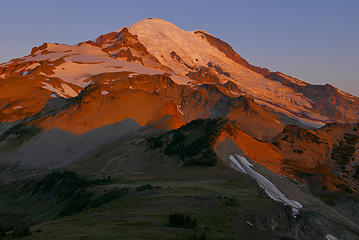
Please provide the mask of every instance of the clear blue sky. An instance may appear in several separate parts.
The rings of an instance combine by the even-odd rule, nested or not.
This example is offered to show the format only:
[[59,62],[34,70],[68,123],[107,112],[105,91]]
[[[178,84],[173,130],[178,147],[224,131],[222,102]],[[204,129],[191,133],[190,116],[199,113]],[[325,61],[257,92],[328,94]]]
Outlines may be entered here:
[[0,48],[0,62],[29,54],[32,47],[47,42],[54,42],[72,44],[95,38],[99,35],[116,30],[126,25],[130,25],[141,19],[151,17],[159,17],[169,21],[186,30],[203,29],[229,43],[243,57],[253,64],[266,67],[273,71],[279,71],[314,84],[322,84],[329,83],[343,90],[359,96],[359,0],[302,0],[298,1],[280,0],[250,0],[246,1],[236,0],[205,1],[195,0],[188,1],[150,0],[134,1],[104,0],[0,0],[0,19],[1,23]]

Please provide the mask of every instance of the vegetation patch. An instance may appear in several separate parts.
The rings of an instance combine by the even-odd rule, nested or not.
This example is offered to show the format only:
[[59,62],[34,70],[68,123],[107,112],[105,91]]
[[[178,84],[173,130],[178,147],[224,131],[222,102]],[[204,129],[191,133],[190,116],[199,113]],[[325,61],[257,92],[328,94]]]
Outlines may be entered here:
[[25,142],[29,140],[33,137],[37,135],[41,130],[41,129],[35,126],[27,124],[21,123],[12,127],[3,133],[0,137],[0,142],[5,141],[3,140],[8,140],[6,144],[2,147],[3,149],[8,151],[20,146]]
[[332,206],[336,205],[337,201],[338,201],[338,197],[332,194],[322,194],[319,196],[321,200],[322,201],[326,204],[330,206]]
[[359,141],[359,136],[357,135],[356,135],[349,134],[345,133],[343,139],[339,141],[338,145],[336,145],[333,149],[332,154],[331,156],[333,160],[335,160],[338,165],[343,166],[347,165],[352,159],[356,150],[355,146]]
[[112,178],[110,177],[112,176],[108,176],[106,177],[105,177],[101,179],[97,179],[90,181],[90,185],[96,186],[99,185],[108,185],[114,182]]
[[281,149],[280,144],[280,142],[275,141],[271,143],[279,149]]
[[136,188],[136,191],[140,191],[139,192],[147,190],[152,190],[154,187],[150,184],[144,184],[146,185],[142,185]]
[[92,181],[79,177],[75,172],[65,171],[57,171],[47,175],[35,185],[33,193],[35,194],[40,193],[45,194],[49,194],[55,197],[58,203],[65,201],[65,204],[58,216],[60,217],[75,214],[89,208],[98,207],[112,201],[125,195],[130,190],[127,188],[121,188],[121,189],[108,192],[94,199],[93,198],[94,194],[88,191],[89,186],[104,185],[112,181],[110,177],[93,180]]
[[[14,229],[21,229],[18,225],[20,225],[19,220],[23,221],[25,226],[30,226],[37,223],[54,219],[59,217],[66,216],[78,213],[87,209],[99,207],[114,200],[122,197],[128,193],[129,189],[125,187],[123,188],[110,190],[101,194],[95,194],[92,187],[109,184],[112,181],[110,177],[99,179],[91,180],[80,177],[75,172],[65,171],[56,171],[46,175],[42,179],[36,180],[24,180],[1,186],[0,191],[0,206],[7,206],[0,209],[0,224],[5,231],[11,231]],[[0,226],[0,237],[2,233]],[[21,235],[19,230],[17,236]]]
[[318,136],[308,131],[306,131],[305,134],[306,138],[310,141],[317,144],[321,144],[322,142]]
[[199,231],[195,231],[191,233],[189,233],[182,239],[185,240],[207,240],[207,234],[205,232]]
[[116,199],[120,198],[124,196],[128,193],[129,189],[130,188],[125,187],[120,189],[111,191],[106,193],[99,197],[93,200],[91,204],[91,207],[99,207],[112,201]]
[[96,208],[106,204],[116,199],[120,198],[124,196],[128,193],[129,189],[125,187],[120,189],[111,191],[104,194],[96,198],[92,198],[94,194],[85,190],[80,191],[76,192],[73,196],[66,201],[66,204],[58,216],[61,217],[75,214],[90,208]]
[[218,197],[221,201],[221,202],[227,206],[231,207],[235,207],[240,206],[240,204],[237,200],[236,198],[232,197],[222,196],[218,196]]
[[354,145],[358,143],[359,141],[359,136],[357,135],[356,135],[345,133],[344,136],[344,138],[347,143],[347,144]]
[[352,189],[345,184],[343,183],[333,182],[333,185],[336,186],[336,187],[344,192],[350,193],[354,193]]
[[293,171],[295,175],[296,175],[301,178],[311,178],[315,176],[316,176],[316,174],[308,172],[306,172],[299,170],[294,169]]
[[213,146],[220,134],[223,128],[231,134],[231,129],[228,123],[228,120],[220,119],[196,119],[178,129],[169,132],[161,136],[153,137],[147,139],[148,146],[152,149],[162,148],[165,155],[172,156],[178,156],[183,162],[184,166],[196,165],[199,166],[213,166],[218,162],[218,158],[213,149]]
[[303,154],[305,152],[303,150],[297,149],[296,149],[291,150],[295,153],[299,154]]
[[179,213],[174,213],[169,215],[168,224],[168,226],[172,227],[183,228],[190,228],[188,229],[196,228],[198,224],[197,220],[192,218],[192,217],[187,214]]
[[150,148],[153,149],[161,148],[162,147],[164,143],[162,141],[161,137],[152,137],[147,139],[147,143],[148,143]]
[[12,237],[15,238],[20,238],[24,237],[29,236],[32,234],[30,228],[28,226],[21,222],[18,222],[14,227],[12,233]]
[[286,141],[287,141],[287,140],[289,136],[287,135],[286,135],[282,137],[281,140]]
[[74,194],[80,190],[83,190],[90,185],[90,182],[84,179],[79,177],[75,172],[65,171],[56,171],[47,175],[35,185],[33,193],[35,194],[39,193],[50,193],[55,196],[61,201],[68,198],[72,197]]
[[66,216],[75,214],[80,212],[90,207],[91,205],[91,199],[93,195],[93,194],[83,190],[77,192],[67,200],[65,205],[61,212],[59,213],[58,217]]
[[354,178],[359,180],[359,166],[356,166],[355,169],[355,173],[354,171],[353,178]]
[[6,233],[4,228],[0,223],[0,240],[1,238],[6,236]]

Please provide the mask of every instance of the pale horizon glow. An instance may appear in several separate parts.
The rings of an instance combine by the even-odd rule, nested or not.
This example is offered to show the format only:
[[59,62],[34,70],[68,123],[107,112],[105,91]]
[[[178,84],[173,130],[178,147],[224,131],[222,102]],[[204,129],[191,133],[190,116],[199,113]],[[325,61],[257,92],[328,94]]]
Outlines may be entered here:
[[227,42],[244,58],[254,65],[266,67],[272,71],[278,71],[312,84],[324,84],[328,83],[346,92],[359,96],[359,78],[357,72],[359,65],[359,1],[354,0],[342,1],[329,0],[325,1],[311,1],[307,0],[298,2],[280,0],[226,1],[217,2],[205,1],[143,1],[126,2],[111,0],[106,1],[84,0],[72,1],[68,0],[56,1],[32,0],[0,0],[0,20],[3,24],[0,42],[0,63],[29,54],[32,47],[38,46],[45,42],[54,42],[71,44],[94,39],[100,35],[117,30],[124,26],[128,26],[144,18],[155,17],[162,18],[185,30],[191,31],[201,29]]

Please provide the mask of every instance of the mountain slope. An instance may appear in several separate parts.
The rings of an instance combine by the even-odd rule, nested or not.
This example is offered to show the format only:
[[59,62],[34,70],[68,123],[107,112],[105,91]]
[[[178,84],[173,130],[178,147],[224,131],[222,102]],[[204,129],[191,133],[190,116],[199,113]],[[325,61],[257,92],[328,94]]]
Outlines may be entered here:
[[328,124],[321,128],[316,130],[311,130],[305,129],[292,125],[286,126],[282,133],[275,137],[272,143],[279,151],[283,158],[283,164],[282,166],[285,171],[294,173],[300,176],[310,177],[319,179],[319,184],[325,188],[330,188],[334,190],[345,191],[359,191],[359,157],[358,153],[359,145],[359,140],[358,123],[354,124],[337,124]]
[[[355,97],[337,90],[332,93],[332,97],[339,99],[342,106],[330,108],[328,112],[328,105],[335,105],[335,101],[330,101],[327,105],[323,105],[323,98],[327,97],[328,92],[322,92],[323,88],[317,88],[309,84],[279,73],[270,73],[267,69],[256,67],[251,65],[237,54],[233,50],[228,44],[218,39],[203,31],[188,32],[180,29],[174,25],[161,19],[145,19],[131,26],[129,30],[132,34],[137,35],[138,38],[148,50],[153,55],[164,65],[169,67],[181,75],[185,75],[195,71],[201,71],[205,67],[212,68],[220,82],[232,81],[238,86],[241,91],[253,97],[255,101],[277,112],[281,112],[293,117],[304,119],[309,122],[316,123],[330,122],[332,120],[355,121],[358,119],[358,107],[359,99]],[[287,81],[279,81],[278,76],[283,78]],[[307,86],[305,91],[298,88]]]

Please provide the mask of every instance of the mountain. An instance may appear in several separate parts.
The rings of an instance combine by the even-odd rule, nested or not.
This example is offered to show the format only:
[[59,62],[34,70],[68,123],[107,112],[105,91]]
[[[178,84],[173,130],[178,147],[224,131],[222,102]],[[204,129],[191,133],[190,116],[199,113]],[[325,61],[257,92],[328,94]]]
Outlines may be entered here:
[[166,76],[177,85],[182,86],[201,87],[207,85],[217,88],[221,88],[223,95],[233,98],[245,95],[253,99],[255,103],[269,111],[277,114],[286,116],[308,126],[321,126],[332,121],[356,122],[359,117],[359,101],[357,97],[343,92],[329,85],[322,86],[312,85],[301,81],[278,72],[271,72],[267,69],[253,66],[243,59],[226,43],[203,31],[187,32],[161,19],[145,19],[127,28],[100,36],[94,41],[88,41],[72,46],[60,44],[52,44],[46,43],[39,47],[32,48],[31,55],[22,58],[18,58],[0,65],[1,90],[5,93],[1,97],[1,110],[0,121],[5,122],[13,122],[38,114],[49,99],[59,97],[69,98],[77,96],[90,84],[99,84],[103,87],[111,88],[115,79],[115,74],[127,74],[131,78],[138,74],[148,77],[158,75]]
[[[151,18],[100,36],[96,39],[72,45],[48,43],[33,48],[30,55],[14,59],[0,65],[0,190],[5,194],[0,203],[9,209],[0,209],[0,239],[2,222],[10,232],[21,217],[37,228],[45,221],[50,221],[41,239],[54,239],[51,227],[55,220],[68,214],[74,223],[81,214],[92,214],[98,207],[114,201],[122,206],[131,200],[143,215],[149,209],[141,208],[149,195],[163,203],[163,211],[172,211],[168,196],[180,203],[179,209],[198,212],[203,229],[214,239],[228,239],[231,231],[236,237],[245,236],[249,239],[338,239],[357,239],[359,232],[358,218],[359,166],[359,99],[330,85],[313,85],[281,73],[252,65],[233,50],[230,45],[202,30],[185,31],[162,19]],[[143,225],[157,238],[162,238],[157,232],[165,225],[162,215]],[[33,202],[32,193],[39,201],[33,205],[55,206],[54,210],[38,207],[29,211],[27,204]],[[62,197],[63,189],[69,188],[66,181],[75,182],[79,188]],[[215,220],[222,208],[231,219],[220,224]],[[206,222],[204,213],[216,209],[211,219]],[[128,214],[130,221],[138,221],[137,212]],[[72,173],[50,173],[56,169],[66,169]],[[17,194],[17,206],[11,202],[13,191]],[[101,185],[110,175],[115,181]],[[253,205],[249,199],[259,203],[260,207]],[[175,238],[169,230],[167,239]],[[207,204],[201,208],[192,206],[201,206],[201,200]],[[188,203],[195,204],[187,208],[182,207]],[[109,189],[109,195],[100,195]],[[136,187],[146,188],[144,193]],[[194,198],[187,202],[189,194]],[[238,227],[232,224],[238,220]]]

